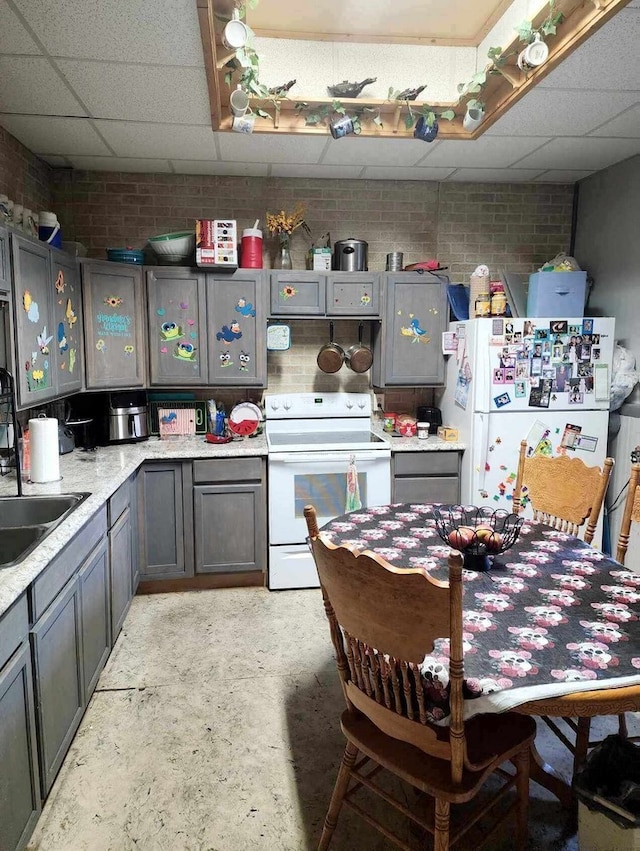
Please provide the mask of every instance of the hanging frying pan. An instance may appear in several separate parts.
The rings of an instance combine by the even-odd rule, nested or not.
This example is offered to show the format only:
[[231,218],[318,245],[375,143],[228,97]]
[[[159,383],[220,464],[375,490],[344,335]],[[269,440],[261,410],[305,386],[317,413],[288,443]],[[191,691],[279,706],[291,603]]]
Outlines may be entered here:
[[372,364],[373,358],[371,350],[362,344],[363,328],[363,322],[360,322],[358,332],[358,344],[354,344],[347,349],[344,355],[346,365],[353,371],[357,373],[363,373],[369,370]]
[[330,321],[330,342],[323,345],[318,354],[317,359],[318,366],[324,373],[335,373],[341,368],[345,357],[345,353],[343,349],[333,341],[334,335],[334,323]]

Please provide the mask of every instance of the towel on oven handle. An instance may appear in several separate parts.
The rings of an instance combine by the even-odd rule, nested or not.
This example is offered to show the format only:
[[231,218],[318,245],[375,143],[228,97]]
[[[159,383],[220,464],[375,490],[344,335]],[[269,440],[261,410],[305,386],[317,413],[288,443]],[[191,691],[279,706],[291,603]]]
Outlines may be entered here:
[[357,470],[355,460],[355,454],[350,454],[346,480],[346,491],[345,512],[349,512],[361,509],[362,507],[360,496]]

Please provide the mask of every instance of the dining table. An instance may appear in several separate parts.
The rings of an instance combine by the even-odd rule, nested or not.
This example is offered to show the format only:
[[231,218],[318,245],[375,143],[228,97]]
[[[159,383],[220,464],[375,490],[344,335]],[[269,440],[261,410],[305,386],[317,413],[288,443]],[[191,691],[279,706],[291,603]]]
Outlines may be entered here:
[[[549,719],[564,718],[576,733],[575,743],[563,739],[575,756],[574,769],[587,754],[590,718],[640,710],[640,574],[629,570],[610,557],[568,533],[533,520],[523,520],[516,542],[506,551],[491,558],[491,568],[485,571],[463,569],[463,620],[465,719],[480,713],[512,711]],[[319,530],[335,544],[347,545],[359,552],[373,552],[397,568],[422,566],[433,578],[447,581],[450,546],[439,535],[436,520],[437,504],[402,503],[364,508],[336,517]],[[435,725],[448,723],[448,639],[439,639],[420,665],[430,719]],[[574,802],[571,786],[533,747],[531,776],[570,808]]]

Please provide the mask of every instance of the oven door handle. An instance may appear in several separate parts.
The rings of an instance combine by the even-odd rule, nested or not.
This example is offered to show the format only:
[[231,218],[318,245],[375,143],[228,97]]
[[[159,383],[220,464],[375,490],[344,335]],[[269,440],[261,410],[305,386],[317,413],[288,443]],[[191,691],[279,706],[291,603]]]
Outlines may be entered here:
[[379,459],[380,460],[389,460],[390,455],[382,451],[377,450],[371,451],[341,452],[321,451],[309,453],[302,453],[296,452],[284,454],[278,454],[270,453],[268,457],[270,461],[276,461],[287,464],[324,464],[328,462],[343,462],[348,465],[351,455],[356,462]]

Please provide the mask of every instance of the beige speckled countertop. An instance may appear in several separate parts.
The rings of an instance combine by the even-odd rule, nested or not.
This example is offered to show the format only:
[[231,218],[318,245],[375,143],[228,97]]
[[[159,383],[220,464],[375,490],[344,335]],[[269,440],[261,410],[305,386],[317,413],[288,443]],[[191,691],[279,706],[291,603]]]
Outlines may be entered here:
[[[161,441],[157,438],[135,444],[116,445],[98,448],[93,454],[78,450],[60,457],[61,481],[47,484],[24,484],[24,494],[29,495],[89,492],[89,496],[20,563],[12,567],[0,569],[0,616],[11,606],[90,518],[100,509],[123,482],[145,461],[182,460],[268,455],[265,435],[260,435],[254,438],[246,438],[221,445],[207,444],[202,436],[180,438]],[[381,425],[374,423],[373,432],[389,441],[392,452],[419,451],[460,451],[465,448],[463,444],[443,441],[434,436],[421,440],[417,438],[393,438],[383,431]],[[0,496],[17,494],[15,478],[8,476],[0,478]]]

